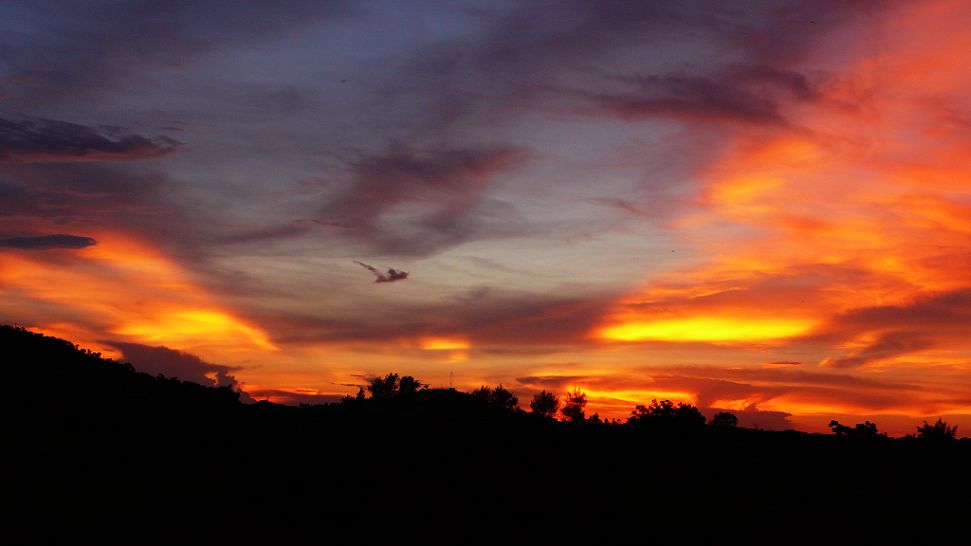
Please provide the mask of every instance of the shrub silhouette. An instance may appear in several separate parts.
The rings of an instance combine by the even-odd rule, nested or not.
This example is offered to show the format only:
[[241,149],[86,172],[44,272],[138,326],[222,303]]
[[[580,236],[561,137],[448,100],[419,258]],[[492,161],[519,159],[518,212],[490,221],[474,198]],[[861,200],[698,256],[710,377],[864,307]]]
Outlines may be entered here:
[[949,426],[940,417],[932,426],[926,420],[922,426],[918,426],[916,435],[918,439],[933,442],[945,442],[955,440],[956,436],[957,426]]
[[534,396],[530,404],[530,408],[533,413],[548,418],[554,418],[559,408],[560,402],[556,395],[545,390],[542,390]]
[[674,404],[671,400],[659,400],[654,399],[649,406],[637,405],[626,423],[634,426],[645,427],[688,429],[702,427],[706,420],[703,414],[691,404],[683,403]]
[[587,403],[587,399],[586,394],[582,392],[579,388],[575,388],[566,394],[563,407],[560,411],[566,420],[575,423],[582,422],[586,419],[584,410]]
[[842,424],[835,420],[831,420],[828,425],[836,436],[841,437],[860,439],[867,439],[881,437],[886,437],[886,433],[879,433],[876,424],[869,421],[850,427]]
[[729,412],[718,412],[712,416],[710,425],[714,427],[725,428],[733,428],[738,426],[738,420],[737,416]]

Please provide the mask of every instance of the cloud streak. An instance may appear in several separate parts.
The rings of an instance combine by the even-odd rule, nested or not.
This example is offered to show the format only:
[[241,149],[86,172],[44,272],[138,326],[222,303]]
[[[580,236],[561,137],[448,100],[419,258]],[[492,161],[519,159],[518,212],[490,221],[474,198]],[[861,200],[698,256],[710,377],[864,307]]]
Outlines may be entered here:
[[51,235],[27,236],[10,237],[0,239],[0,248],[8,248],[24,250],[81,249],[98,244],[94,238],[82,236],[65,234],[49,234]]
[[763,96],[704,77],[677,75],[648,75],[623,79],[631,91],[612,94],[586,94],[589,106],[581,108],[580,112],[613,116],[628,121],[640,121],[655,117],[667,117],[692,122],[735,122],[784,126],[788,123],[773,100]]

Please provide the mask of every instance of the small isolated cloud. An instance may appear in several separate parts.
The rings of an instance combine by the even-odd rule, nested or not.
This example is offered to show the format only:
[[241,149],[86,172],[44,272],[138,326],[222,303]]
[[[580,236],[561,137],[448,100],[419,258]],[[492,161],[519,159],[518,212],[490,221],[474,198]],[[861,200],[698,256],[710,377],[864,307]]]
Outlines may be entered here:
[[62,121],[43,119],[18,121],[12,121],[0,118],[0,163],[39,163],[130,160],[160,157],[174,152],[180,143],[166,136],[147,137],[142,135],[127,133],[123,129],[102,127],[97,128]]
[[376,276],[375,283],[382,283],[393,282],[407,279],[409,275],[409,272],[389,268],[386,273],[382,273],[381,271],[374,267],[365,263],[357,261],[353,262],[360,265],[370,271]]
[[48,235],[8,237],[0,240],[0,248],[10,248],[26,250],[74,249],[80,249],[95,245],[97,242],[94,238],[83,236],[64,234],[52,234]]

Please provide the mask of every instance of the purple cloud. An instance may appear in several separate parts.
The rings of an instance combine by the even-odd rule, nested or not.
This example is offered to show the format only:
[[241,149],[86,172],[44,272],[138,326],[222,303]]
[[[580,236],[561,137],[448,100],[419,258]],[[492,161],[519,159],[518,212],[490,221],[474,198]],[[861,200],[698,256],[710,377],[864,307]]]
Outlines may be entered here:
[[162,136],[150,137],[128,133],[116,128],[95,128],[67,122],[45,119],[27,120],[16,122],[0,118],[0,163],[35,163],[130,160],[159,157],[173,153],[180,143],[168,137]]

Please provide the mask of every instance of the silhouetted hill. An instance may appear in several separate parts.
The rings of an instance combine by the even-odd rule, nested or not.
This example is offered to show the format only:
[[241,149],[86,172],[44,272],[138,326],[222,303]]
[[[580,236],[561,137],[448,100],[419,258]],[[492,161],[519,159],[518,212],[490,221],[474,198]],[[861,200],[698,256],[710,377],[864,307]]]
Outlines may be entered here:
[[173,378],[155,377],[136,371],[131,365],[102,358],[100,354],[84,350],[67,341],[0,324],[0,342],[4,355],[3,373],[9,385],[19,386],[6,394],[7,402],[35,412],[60,412],[66,410],[75,415],[79,414],[127,416],[158,413],[198,414],[234,410],[239,404],[239,394],[228,387],[213,388]]
[[971,441],[927,442],[868,434],[869,427],[835,428],[842,436],[764,431],[707,425],[692,408],[661,404],[639,408],[631,425],[556,421],[511,408],[508,397],[486,389],[473,394],[441,389],[414,389],[327,405],[290,407],[268,403],[240,404],[234,391],[138,373],[130,366],[83,351],[68,342],[9,327],[1,327],[6,472],[0,485],[15,507],[7,516],[23,523],[39,515],[57,525],[27,526],[24,543],[51,543],[61,534],[104,542],[163,543],[193,539],[227,543],[323,541],[349,533],[369,542],[418,536],[424,543],[579,539],[585,531],[595,533],[594,543],[661,541],[668,536],[687,543],[746,540],[801,542],[811,538],[839,543],[884,536],[919,541],[968,532],[958,521],[971,504]]

